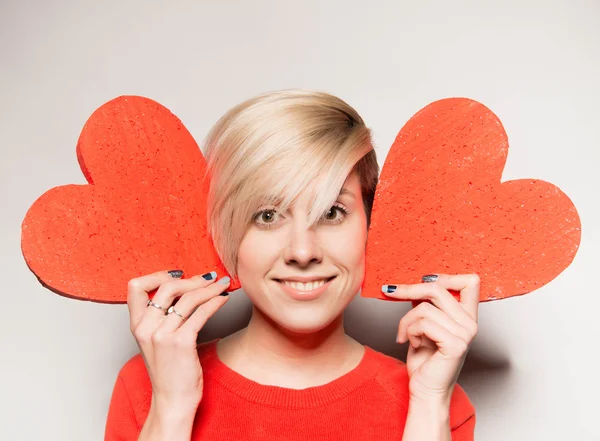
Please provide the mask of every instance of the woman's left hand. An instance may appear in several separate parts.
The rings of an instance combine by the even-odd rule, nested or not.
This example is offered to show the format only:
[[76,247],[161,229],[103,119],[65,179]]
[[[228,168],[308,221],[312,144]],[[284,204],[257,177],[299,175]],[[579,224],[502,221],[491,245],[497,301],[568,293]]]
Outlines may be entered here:
[[[477,319],[478,315],[480,278],[475,274],[457,275],[438,274],[422,277],[425,283],[409,285],[383,285],[382,290],[387,296],[412,301],[414,307],[400,320],[397,339],[398,343],[409,341],[407,360],[407,367],[410,379],[409,388],[411,397],[426,400],[441,400],[449,404],[453,389],[471,344],[478,331]],[[456,299],[448,290],[460,291],[460,300]]]

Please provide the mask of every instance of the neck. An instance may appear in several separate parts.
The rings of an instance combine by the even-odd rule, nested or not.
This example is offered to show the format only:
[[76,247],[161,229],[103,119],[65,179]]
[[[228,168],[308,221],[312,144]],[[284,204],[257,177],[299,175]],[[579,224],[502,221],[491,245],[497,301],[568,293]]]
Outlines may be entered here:
[[296,333],[281,327],[254,307],[251,319],[247,327],[237,333],[235,346],[237,355],[234,362],[236,370],[243,371],[244,375],[262,383],[294,388],[302,388],[324,384],[342,375],[355,367],[362,355],[362,346],[345,334],[343,326],[343,313],[324,328],[314,333]]

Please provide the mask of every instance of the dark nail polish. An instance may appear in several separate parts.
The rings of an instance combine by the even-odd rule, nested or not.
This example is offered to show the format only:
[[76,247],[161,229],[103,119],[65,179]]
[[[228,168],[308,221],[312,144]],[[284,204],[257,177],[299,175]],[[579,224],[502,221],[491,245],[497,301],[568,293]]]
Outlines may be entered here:
[[167,273],[173,278],[181,278],[183,275],[183,271],[181,270],[171,270]]
[[428,274],[430,275],[426,275],[422,276],[422,282],[425,283],[434,282],[438,279],[438,275],[434,274]]
[[229,294],[228,292],[224,292],[219,294],[221,296],[228,296]]
[[396,291],[397,287],[396,285],[383,285],[382,288],[382,292],[387,293],[392,293]]
[[212,279],[216,278],[216,273],[215,271],[211,271],[213,272],[206,273],[201,276],[203,278],[206,280],[214,280]]

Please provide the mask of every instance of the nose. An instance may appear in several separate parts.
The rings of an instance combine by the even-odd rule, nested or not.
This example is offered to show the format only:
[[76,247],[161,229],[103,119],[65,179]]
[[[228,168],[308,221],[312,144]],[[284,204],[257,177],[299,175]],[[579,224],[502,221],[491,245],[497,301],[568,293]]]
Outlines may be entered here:
[[289,235],[289,239],[287,245],[284,250],[284,259],[287,264],[294,264],[305,267],[315,263],[320,263],[323,257],[321,247],[317,239],[317,235],[314,228],[308,228],[304,225],[295,225]]

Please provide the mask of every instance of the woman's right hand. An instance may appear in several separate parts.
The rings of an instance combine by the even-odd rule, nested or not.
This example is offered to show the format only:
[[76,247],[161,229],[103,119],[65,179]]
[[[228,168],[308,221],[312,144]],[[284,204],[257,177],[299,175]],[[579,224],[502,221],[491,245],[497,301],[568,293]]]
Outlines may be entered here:
[[[152,385],[152,404],[161,409],[170,410],[193,407],[194,412],[202,398],[203,388],[203,374],[197,351],[197,335],[207,321],[228,299],[227,294],[222,295],[229,285],[229,277],[224,277],[215,284],[216,272],[195,276],[189,279],[181,279],[183,272],[176,270],[159,272],[131,279],[128,284],[128,302],[131,330],[141,351]],[[148,303],[150,291],[158,289],[151,301],[163,308],[161,309]],[[166,313],[179,297],[179,301],[173,307],[176,312]]]

